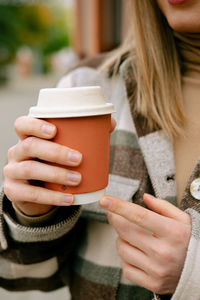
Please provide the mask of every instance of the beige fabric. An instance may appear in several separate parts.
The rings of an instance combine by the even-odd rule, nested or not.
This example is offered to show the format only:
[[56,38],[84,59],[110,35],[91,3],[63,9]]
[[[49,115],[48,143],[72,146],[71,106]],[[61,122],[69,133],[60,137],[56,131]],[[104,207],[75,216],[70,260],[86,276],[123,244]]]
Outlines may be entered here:
[[200,119],[199,115],[200,109],[200,34],[194,34],[184,35],[175,33],[178,40],[178,45],[181,57],[184,62],[183,65],[182,90],[183,92],[183,101],[186,117],[187,118],[184,126],[185,136],[181,136],[177,137],[174,141],[174,154],[176,174],[177,192],[177,201],[179,206],[187,182],[189,177],[200,154]]
[[1,264],[0,273],[0,277],[8,279],[20,279],[24,277],[38,278],[40,279],[45,278],[51,276],[57,271],[59,266],[58,265],[57,257],[53,257],[47,260],[38,263],[32,264],[20,264],[9,261],[9,263],[7,259],[0,257],[0,266]]
[[171,299],[172,300],[196,300],[200,299],[199,287],[200,277],[199,267],[200,261],[200,250],[199,252],[200,244],[199,236],[200,232],[200,217],[199,213],[192,209],[188,209],[187,211],[190,215],[192,219],[195,228],[193,228],[193,235],[192,235],[189,243],[188,250],[183,270],[177,287]]

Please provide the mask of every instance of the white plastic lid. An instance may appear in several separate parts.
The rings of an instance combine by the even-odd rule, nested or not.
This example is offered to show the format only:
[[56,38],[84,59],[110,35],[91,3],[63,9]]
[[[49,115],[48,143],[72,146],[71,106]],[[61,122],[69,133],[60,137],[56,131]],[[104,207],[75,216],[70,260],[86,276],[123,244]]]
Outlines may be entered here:
[[29,111],[29,116],[33,117],[42,118],[51,118],[74,117],[101,115],[110,114],[115,112],[113,103],[106,103],[105,99],[103,95],[101,87],[97,86],[90,86],[88,87],[62,88],[55,88],[41,89],[39,95],[37,106],[31,107]]

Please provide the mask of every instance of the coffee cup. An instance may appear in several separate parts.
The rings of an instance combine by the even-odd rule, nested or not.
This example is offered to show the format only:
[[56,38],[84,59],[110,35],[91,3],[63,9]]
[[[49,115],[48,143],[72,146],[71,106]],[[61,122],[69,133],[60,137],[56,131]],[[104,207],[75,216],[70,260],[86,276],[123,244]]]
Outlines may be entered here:
[[53,141],[57,143],[78,151],[82,153],[83,157],[82,161],[78,167],[61,166],[64,168],[80,172],[82,176],[82,182],[77,186],[69,186],[45,182],[45,187],[52,190],[74,195],[74,205],[79,205],[86,204],[98,201],[104,194],[108,184],[109,166],[110,133],[111,125],[111,114],[115,111],[112,103],[106,103],[101,87],[97,86],[91,86],[89,87],[61,88],[41,89],[39,95],[38,102],[36,106],[30,108],[29,112],[29,116],[44,119],[57,127],[57,133]]

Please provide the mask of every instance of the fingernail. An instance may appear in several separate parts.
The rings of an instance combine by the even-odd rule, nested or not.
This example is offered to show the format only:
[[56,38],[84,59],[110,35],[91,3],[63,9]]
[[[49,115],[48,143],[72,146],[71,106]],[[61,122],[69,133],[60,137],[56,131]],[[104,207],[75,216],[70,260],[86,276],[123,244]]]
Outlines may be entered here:
[[99,202],[100,202],[100,205],[104,208],[109,209],[111,206],[112,202],[111,198],[103,197],[102,197]]
[[80,162],[82,158],[82,154],[76,151],[69,151],[68,154],[68,160],[71,162],[76,163]]
[[50,124],[44,124],[43,126],[42,124],[42,129],[43,133],[49,135],[53,134],[53,133],[55,130],[55,126]]
[[69,195],[65,194],[67,195],[63,195],[62,200],[62,204],[65,205],[69,205],[73,203],[73,195]]
[[79,183],[81,180],[81,174],[76,172],[68,172],[67,175],[67,180],[75,183]]

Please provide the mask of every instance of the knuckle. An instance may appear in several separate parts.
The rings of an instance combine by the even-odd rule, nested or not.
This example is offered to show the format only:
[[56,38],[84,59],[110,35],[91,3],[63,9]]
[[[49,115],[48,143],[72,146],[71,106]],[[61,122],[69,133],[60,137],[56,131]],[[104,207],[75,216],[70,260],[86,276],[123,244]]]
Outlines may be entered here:
[[15,172],[16,167],[16,163],[8,163],[8,164],[4,166],[3,171],[4,178],[7,179],[15,178],[16,173]]
[[124,277],[128,279],[130,279],[130,268],[126,265],[124,265],[122,270],[123,272]]
[[35,142],[35,138],[33,137],[29,137],[27,138],[21,142],[21,146],[24,153],[30,153],[31,151],[32,148],[33,150]]
[[64,152],[66,151],[62,150],[65,148],[60,145],[56,144],[54,145],[53,154],[54,160],[57,162],[61,161],[65,155],[65,159],[67,157]]
[[17,118],[14,123],[14,128],[16,132],[18,132],[20,127],[21,127],[21,125],[24,120],[24,116],[21,116]]
[[172,254],[168,247],[164,246],[162,248],[161,246],[158,250],[158,253],[159,255],[163,260],[168,262],[171,261],[172,257]]
[[15,150],[15,146],[11,146],[13,147],[9,148],[7,155],[8,159],[8,161],[12,160],[12,159],[14,155]]
[[135,219],[136,223],[140,224],[143,223],[144,219],[145,220],[147,216],[147,211],[143,209],[141,209],[139,213],[136,215],[135,214]]
[[[51,174],[52,180],[52,182],[61,183],[62,183],[62,178],[63,178],[58,169],[54,168]],[[67,176],[66,177],[67,179]]]
[[29,194],[29,201],[33,203],[38,203],[39,201],[39,196],[37,191],[35,190],[37,189],[32,189],[32,190]]
[[157,245],[151,245],[149,249],[150,249],[151,255],[152,255],[160,260],[162,260],[165,264],[168,263],[173,263],[175,259],[174,252],[171,246],[165,244],[161,245],[155,244]]
[[7,164],[3,169],[3,173],[5,178],[8,177],[9,177],[10,173],[10,169],[11,169],[9,164]]
[[68,158],[68,153],[69,151],[67,147],[57,144],[56,144],[54,148],[53,157],[54,155],[54,160],[60,164],[67,164]]
[[6,181],[5,180],[4,187],[4,192],[7,197],[10,201],[14,201],[14,192],[11,184],[10,184]]
[[23,179],[31,179],[32,170],[34,166],[34,163],[31,161],[27,161],[22,163],[22,169],[21,167]]
[[164,267],[162,268],[160,268],[155,271],[153,272],[155,272],[155,276],[159,279],[160,285],[164,280],[165,282],[165,280],[168,276],[169,275],[168,270]]

